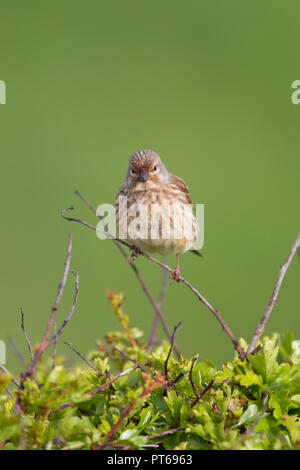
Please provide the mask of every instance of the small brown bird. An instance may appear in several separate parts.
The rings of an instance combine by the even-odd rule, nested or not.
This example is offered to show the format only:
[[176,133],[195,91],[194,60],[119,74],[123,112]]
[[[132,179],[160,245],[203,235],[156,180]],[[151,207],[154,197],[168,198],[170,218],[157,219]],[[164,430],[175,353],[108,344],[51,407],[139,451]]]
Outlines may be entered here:
[[133,249],[140,249],[150,253],[159,253],[163,255],[167,255],[172,253],[176,255],[176,266],[172,273],[172,278],[178,282],[180,278],[179,255],[191,249],[193,252],[193,245],[197,238],[199,231],[198,221],[193,214],[193,205],[189,195],[189,191],[184,181],[167,170],[159,155],[153,151],[145,149],[138,151],[131,155],[125,182],[120,188],[116,198],[116,225],[119,233],[119,237],[124,239],[132,245]]

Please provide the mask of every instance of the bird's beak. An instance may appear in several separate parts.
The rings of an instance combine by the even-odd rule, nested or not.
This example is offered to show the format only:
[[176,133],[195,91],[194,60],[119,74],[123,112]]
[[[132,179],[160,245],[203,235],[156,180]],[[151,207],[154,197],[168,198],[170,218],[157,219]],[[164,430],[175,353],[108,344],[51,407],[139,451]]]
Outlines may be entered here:
[[147,180],[149,176],[148,171],[144,170],[141,170],[139,173],[139,180],[144,182],[147,181]]

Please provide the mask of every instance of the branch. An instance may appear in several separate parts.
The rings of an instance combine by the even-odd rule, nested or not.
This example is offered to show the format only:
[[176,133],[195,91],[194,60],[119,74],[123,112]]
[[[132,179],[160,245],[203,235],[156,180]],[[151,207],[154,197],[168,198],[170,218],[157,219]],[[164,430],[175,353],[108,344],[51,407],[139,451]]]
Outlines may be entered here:
[[34,356],[30,340],[25,330],[24,321],[24,314],[22,306],[21,309],[21,326],[26,342],[28,346],[29,351],[31,360],[32,361]]
[[[71,253],[72,241],[72,235],[70,232],[69,238],[67,254],[63,276],[60,284],[58,289],[58,293],[53,307],[51,313],[46,329],[43,339],[33,359],[29,365],[23,377],[22,383],[27,376],[34,370],[36,364],[43,353],[51,344],[57,340],[57,338],[62,332],[72,316],[74,312],[78,297],[79,285],[78,281],[79,277],[75,271],[70,268]],[[75,293],[73,303],[70,310],[68,315],[64,321],[62,325],[58,331],[54,333],[50,340],[48,340],[49,333],[54,320],[55,316],[67,278],[69,270],[75,275]]]
[[192,362],[189,373],[189,380],[195,394],[196,398],[200,397],[200,391],[199,393],[194,382],[192,378],[192,375],[194,364],[197,361],[198,357],[199,356],[195,356],[192,360]]
[[[149,300],[153,307],[155,311],[155,315],[159,318],[162,324],[164,330],[169,340],[171,340],[172,335],[170,330],[163,315],[161,308],[161,303],[155,300],[147,286],[139,271],[136,266],[133,262],[128,255],[118,243],[117,245],[122,254],[125,258],[130,266],[133,270],[142,288]],[[179,359],[180,357],[180,351],[176,343],[174,343],[174,349]]]
[[49,345],[48,342],[48,337],[56,314],[66,282],[68,274],[70,267],[71,256],[72,242],[72,234],[70,231],[69,236],[68,245],[65,266],[63,274],[62,279],[59,285],[57,294],[50,316],[42,341],[26,372],[26,376],[31,372],[32,372],[37,362],[44,351]]
[[48,416],[53,413],[60,411],[68,407],[73,407],[74,405],[74,403],[70,401],[71,402],[67,402],[62,404],[56,409],[53,409],[55,408],[49,410],[48,415]]
[[[197,289],[181,276],[180,276],[177,282],[181,282],[187,286],[207,308],[212,312],[219,322],[224,330],[231,340],[240,358],[244,359],[245,355],[244,351],[239,344],[237,339],[223,319],[220,314],[218,310],[213,307],[200,293]],[[61,212],[62,217],[66,220],[75,222],[80,223],[102,234],[106,234],[108,237],[129,248],[132,248],[129,244],[118,238],[114,237],[110,234],[99,229],[87,223],[81,219],[78,219],[67,217],[63,214],[69,210],[75,209],[71,206]],[[144,257],[163,268],[171,274],[174,271],[167,265],[154,258],[148,254],[140,250],[139,254]],[[155,311],[159,312],[159,309]]]
[[101,372],[86,358],[77,350],[74,348],[70,342],[65,341],[64,344],[65,344],[74,352],[83,360],[85,361],[87,365],[88,365],[95,371],[98,376],[102,376]]
[[[137,404],[136,400],[135,402],[131,403],[122,414],[117,422],[105,436],[106,442],[109,442],[112,438],[114,433],[124,420],[137,405]],[[164,380],[162,376],[157,376],[159,377],[155,378],[154,382],[148,384],[142,393],[137,400],[141,401],[147,397],[153,390],[160,387],[164,385]],[[103,444],[99,444],[99,445],[95,447],[95,450],[99,449],[103,447]]]
[[257,342],[263,333],[267,322],[269,318],[277,299],[280,288],[286,273],[293,258],[295,253],[300,247],[300,232],[297,238],[293,245],[291,250],[284,264],[280,268],[279,273],[274,289],[267,307],[260,322],[257,326],[254,333],[251,343],[248,349],[246,354],[252,354],[256,346]]
[[196,398],[192,401],[191,406],[192,407],[201,399],[202,399],[205,394],[213,387],[214,383],[214,379],[212,379],[206,387],[200,394],[196,396]]
[[[180,326],[181,326],[182,322],[180,322],[174,327],[171,339],[171,343],[169,351],[166,359],[164,365],[165,377],[167,382],[169,386],[173,384],[173,383],[169,378],[168,373],[169,371],[168,366],[168,362],[173,348],[175,336],[176,332]],[[178,380],[177,378],[176,382]]]
[[60,336],[66,326],[70,320],[74,312],[77,303],[79,288],[79,277],[78,275],[73,269],[69,268],[69,271],[73,273],[75,277],[75,292],[73,302],[70,310],[68,314],[63,323],[57,332],[51,338],[48,342],[46,347],[50,346],[54,341],[56,341],[57,337]]
[[[74,221],[78,222],[103,234],[104,233],[108,236],[117,247],[130,266],[137,278],[140,284],[148,299],[152,305],[155,311],[156,316],[160,319],[164,330],[169,340],[171,340],[171,332],[169,329],[161,309],[161,305],[166,288],[167,276],[166,281],[164,275],[162,288],[159,300],[157,302],[152,295],[134,262],[128,255],[121,245],[124,245],[130,249],[132,247],[122,240],[118,240],[111,234],[107,232],[104,232],[80,219],[75,219],[67,217],[64,215],[66,211],[75,209],[72,205],[70,207],[62,211],[61,214],[63,218],[69,221]],[[75,193],[89,208],[96,216],[97,215],[95,207],[76,189]],[[174,349],[179,359],[180,357],[180,352],[175,341],[174,345]],[[104,217],[97,216],[101,222],[102,218]]]
[[[53,370],[56,366],[57,347],[57,336],[56,338],[53,345],[52,362],[52,368]],[[54,334],[56,334],[57,330],[56,318],[54,318]]]
[[6,368],[3,364],[0,363],[0,368],[4,373],[10,375],[11,377],[10,379],[19,389],[21,385],[17,379],[13,376],[12,375]]
[[147,437],[148,440],[154,439],[168,435],[173,434],[180,431],[184,431],[185,428],[181,427],[178,427],[178,428],[166,430],[167,431],[160,432]]
[[[121,372],[110,379],[102,385],[95,388],[90,391],[85,393],[84,395],[87,396],[91,396],[97,393],[102,392],[106,389],[105,388],[109,386],[121,377],[139,368],[146,366],[150,366],[152,362],[146,362],[148,363],[141,364],[137,364],[134,366]],[[60,405],[58,408],[49,410],[49,414],[51,414],[55,412],[57,412],[68,407],[73,407],[74,405],[75,404],[71,401],[65,403]],[[68,344],[69,346],[69,343],[65,343]]]
[[127,360],[132,362],[145,373],[151,376],[153,380],[156,380],[154,376],[141,364],[135,359],[130,357],[123,351],[114,346],[114,349],[123,355]]
[[121,377],[139,368],[151,365],[151,362],[148,362],[141,365],[142,364],[137,364],[134,366],[121,372],[107,381],[107,382],[100,386],[93,389],[85,394],[86,395],[93,395],[96,393],[104,391],[105,388],[110,385]]

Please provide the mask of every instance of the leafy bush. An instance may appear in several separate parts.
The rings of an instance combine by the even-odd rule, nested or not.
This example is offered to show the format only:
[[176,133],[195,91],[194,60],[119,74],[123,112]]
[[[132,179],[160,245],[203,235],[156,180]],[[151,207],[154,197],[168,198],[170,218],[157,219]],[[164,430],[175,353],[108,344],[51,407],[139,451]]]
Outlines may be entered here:
[[[88,356],[89,365],[76,366],[70,370],[65,367],[63,358],[57,358],[55,366],[51,359],[40,358],[32,374],[28,375],[20,388],[10,389],[10,374],[0,374],[0,445],[2,449],[145,449],[149,448],[190,450],[198,449],[300,449],[300,341],[294,340],[292,333],[288,332],[281,338],[275,333],[271,338],[263,337],[261,350],[243,360],[236,355],[231,362],[225,362],[220,369],[208,360],[197,362],[198,358],[176,358],[169,342],[164,342],[148,353],[141,330],[130,325],[129,319],[123,312],[123,296],[110,291],[109,296],[111,304],[121,323],[121,331],[110,332]],[[243,339],[239,341],[242,346],[247,347]]]

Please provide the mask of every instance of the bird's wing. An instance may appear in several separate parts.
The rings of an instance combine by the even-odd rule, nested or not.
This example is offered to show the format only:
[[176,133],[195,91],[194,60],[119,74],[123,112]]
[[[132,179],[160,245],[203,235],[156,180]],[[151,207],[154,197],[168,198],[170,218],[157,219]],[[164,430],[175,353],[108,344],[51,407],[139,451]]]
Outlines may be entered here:
[[[181,191],[185,196],[188,204],[193,204],[191,199],[189,195],[189,191],[188,187],[184,181],[175,175],[174,174],[170,174],[171,178],[171,184],[175,186],[177,190]],[[197,250],[192,248],[192,249],[188,250],[192,253],[200,257],[204,257],[203,256],[201,252]]]
[[193,204],[191,199],[189,195],[189,191],[188,187],[184,181],[182,179],[171,173],[170,172],[171,181],[170,181],[172,186],[173,185],[175,188],[176,189],[180,191],[184,194],[186,198],[186,202],[189,204]]
[[117,203],[120,196],[126,196],[127,192],[126,191],[126,187],[124,183],[121,187],[120,187],[115,199],[115,203]]

